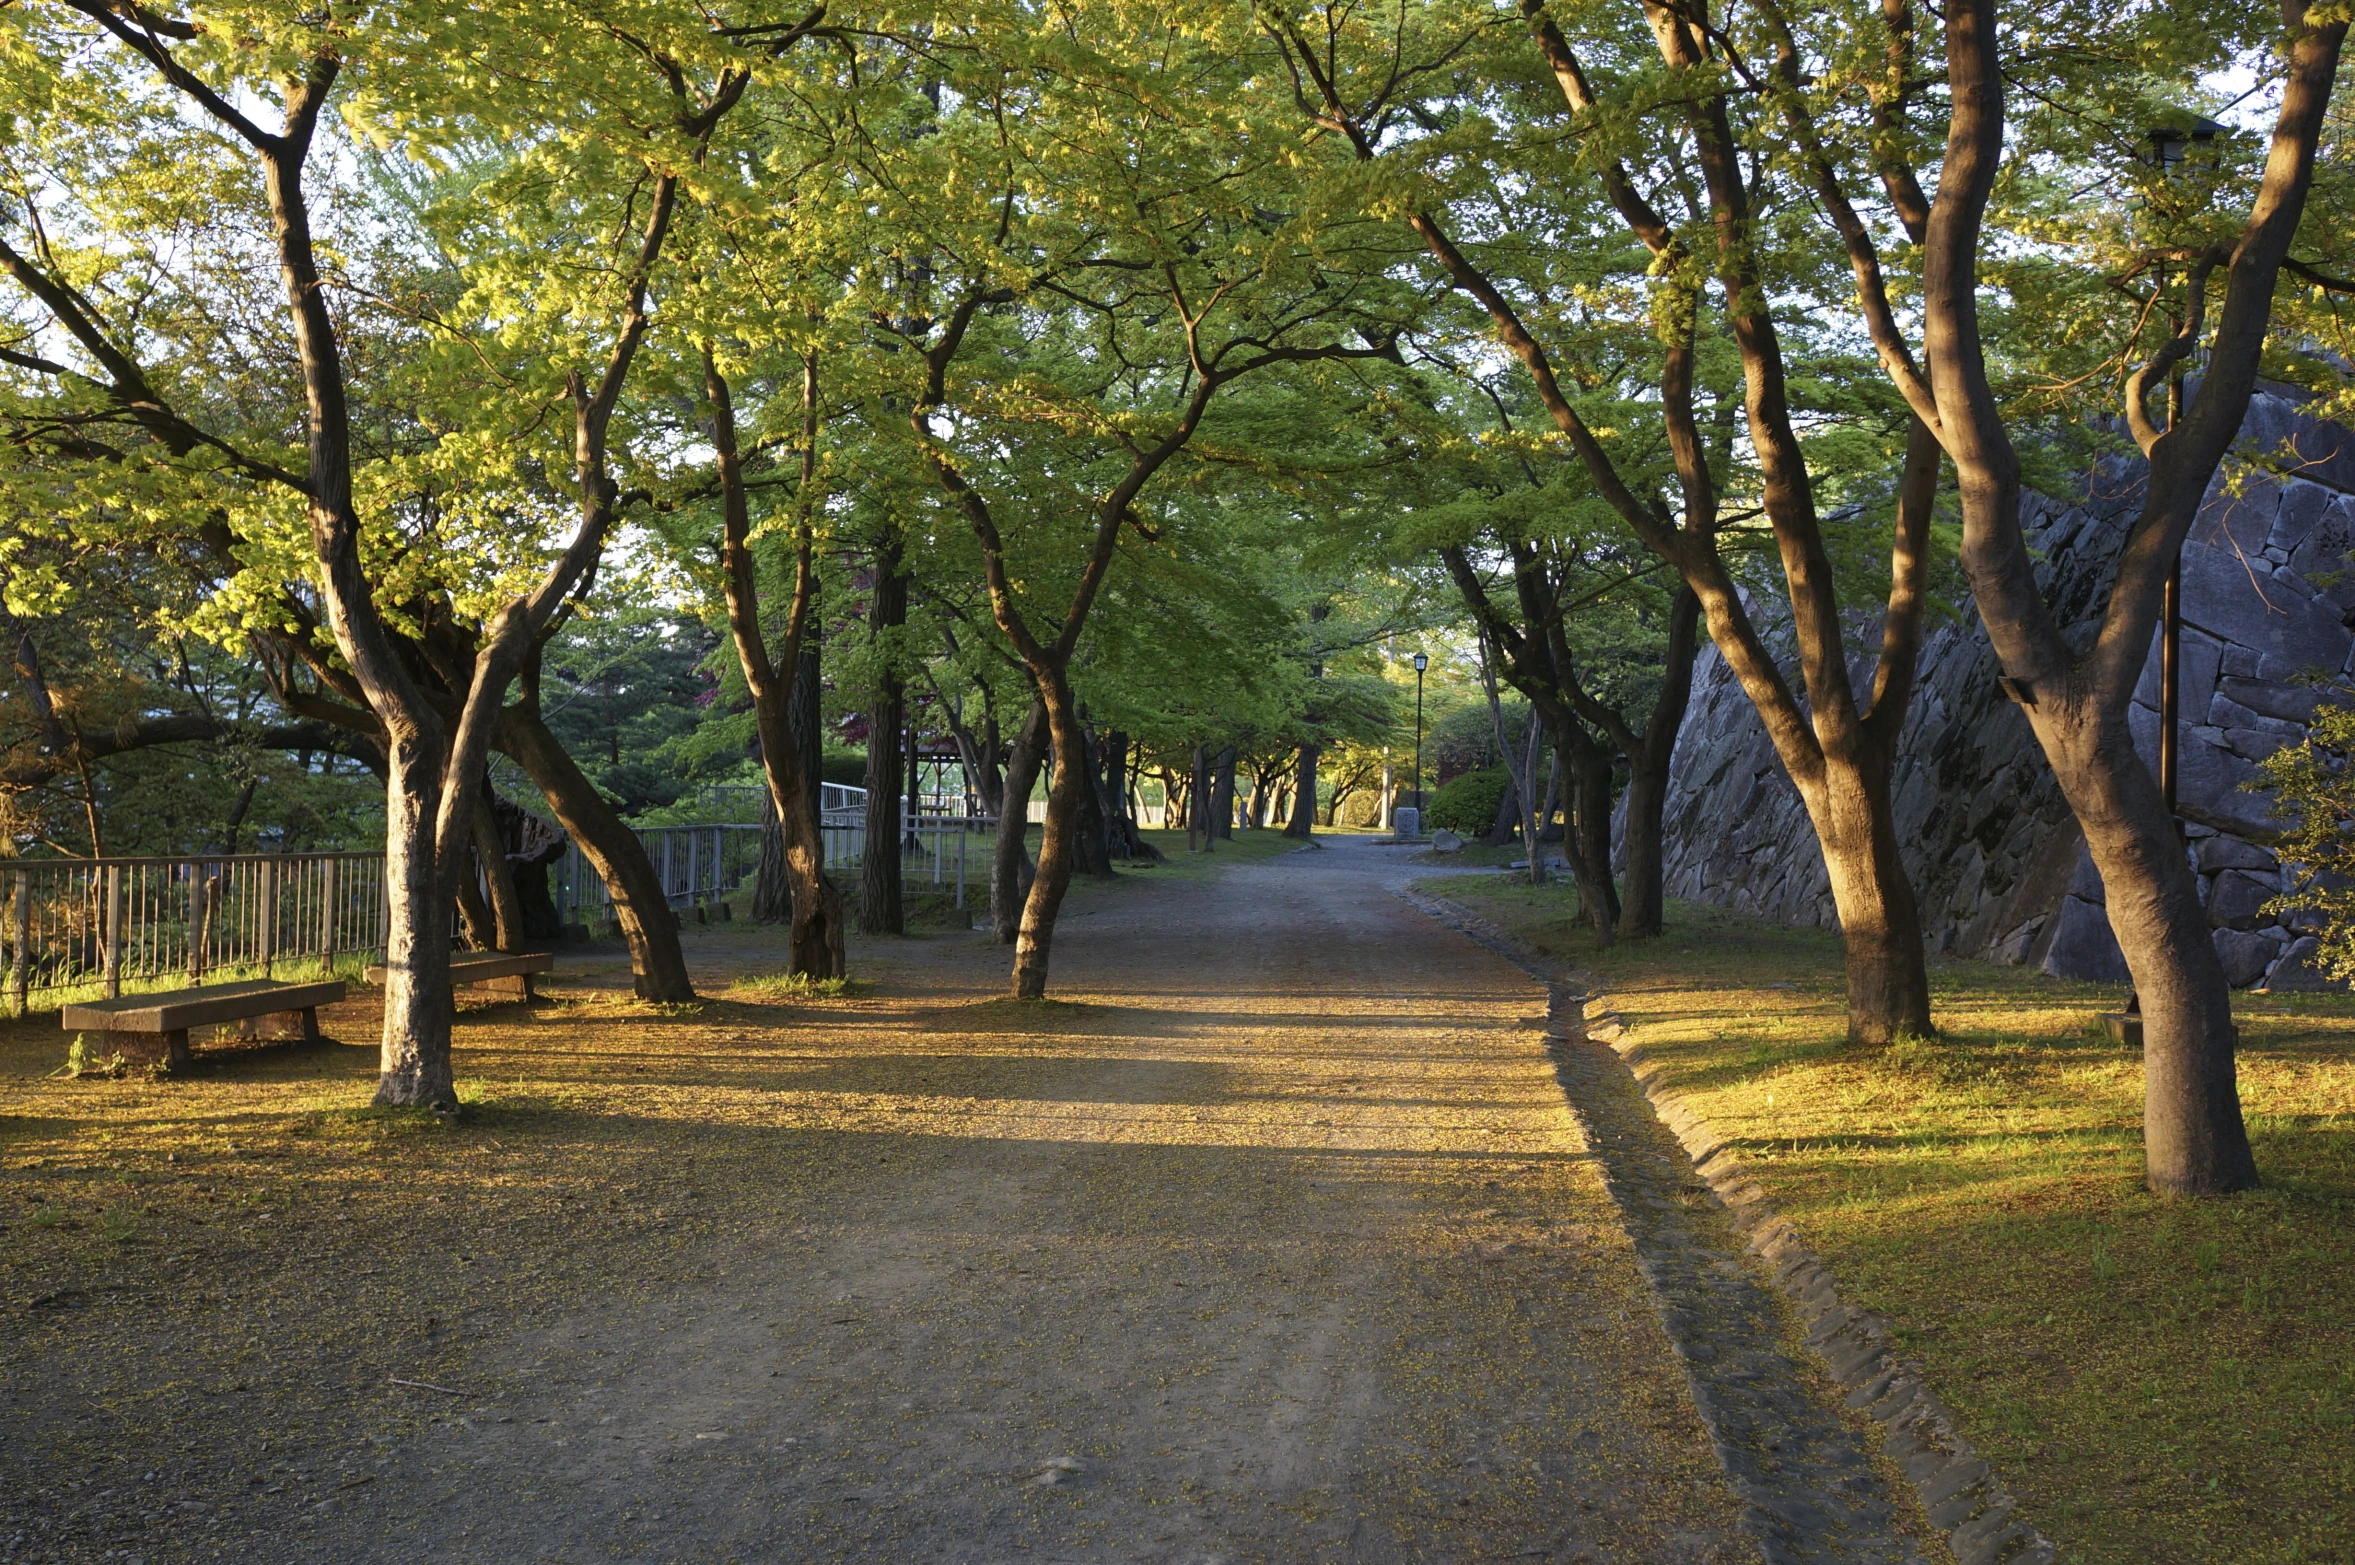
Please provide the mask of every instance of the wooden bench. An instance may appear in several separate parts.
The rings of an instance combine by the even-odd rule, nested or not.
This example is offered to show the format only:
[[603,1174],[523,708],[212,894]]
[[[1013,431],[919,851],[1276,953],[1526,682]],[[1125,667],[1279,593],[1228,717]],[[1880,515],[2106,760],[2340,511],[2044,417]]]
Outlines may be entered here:
[[105,1050],[148,1061],[159,1055],[174,1068],[190,1064],[189,1029],[235,1022],[244,1023],[244,1036],[260,1037],[256,1023],[264,1016],[284,1015],[302,1042],[320,1042],[316,1008],[344,1000],[347,986],[340,979],[296,983],[256,980],[221,984],[65,1006],[60,1013],[64,1030],[102,1033]]
[[[494,992],[522,999],[534,998],[533,974],[553,971],[554,955],[547,952],[477,952],[452,955],[450,962],[451,984],[489,986]],[[369,982],[382,987],[389,975],[384,967],[369,967],[364,973]]]

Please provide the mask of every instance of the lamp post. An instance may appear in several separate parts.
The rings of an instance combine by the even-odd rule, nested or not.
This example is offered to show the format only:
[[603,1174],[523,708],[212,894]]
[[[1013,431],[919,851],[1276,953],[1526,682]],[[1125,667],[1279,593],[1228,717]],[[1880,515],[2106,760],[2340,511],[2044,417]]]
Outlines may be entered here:
[[1413,780],[1417,814],[1417,834],[1422,834],[1423,791],[1421,785],[1420,752],[1423,728],[1423,690],[1424,674],[1429,662],[1426,654],[1417,651],[1412,660],[1417,676],[1416,735],[1415,743]]

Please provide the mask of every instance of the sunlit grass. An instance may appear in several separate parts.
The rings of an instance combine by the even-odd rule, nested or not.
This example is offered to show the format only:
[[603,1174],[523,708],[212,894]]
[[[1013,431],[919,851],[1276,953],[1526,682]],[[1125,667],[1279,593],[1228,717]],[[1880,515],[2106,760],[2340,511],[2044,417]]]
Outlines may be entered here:
[[2224,1201],[2162,1201],[2141,1188],[2140,1057],[2108,1042],[2098,1016],[2121,1005],[2120,992],[1966,960],[1932,959],[1936,1039],[1858,1051],[1844,1043],[1845,990],[1836,935],[1776,928],[1717,910],[1675,905],[1666,937],[1596,952],[1573,918],[1574,893],[1483,879],[1432,881],[1426,888],[1597,974],[1648,1056],[1738,1150],[1857,1301],[1882,1313],[2020,1496],[2024,1514],[2081,1561],[2283,1562],[2346,1558],[2355,1527],[2355,1202],[2355,1001],[2343,996],[2242,996],[2240,1086],[2266,1188]]

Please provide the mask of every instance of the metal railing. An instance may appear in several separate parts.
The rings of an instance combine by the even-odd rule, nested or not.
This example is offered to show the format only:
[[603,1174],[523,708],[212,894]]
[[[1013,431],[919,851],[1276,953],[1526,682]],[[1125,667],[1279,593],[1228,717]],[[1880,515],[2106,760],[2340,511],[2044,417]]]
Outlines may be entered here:
[[[713,909],[753,884],[758,874],[762,826],[728,824],[645,828],[637,831],[674,910]],[[967,886],[981,875],[997,823],[986,816],[924,814],[902,820],[902,883],[952,891],[957,907],[966,906]],[[575,844],[551,869],[551,894],[565,923],[601,926],[612,921],[612,895]],[[859,870],[867,836],[863,799],[820,813],[825,868],[847,876]]]
[[272,974],[275,968],[382,951],[388,921],[382,854],[324,853],[17,861],[1,865],[0,959],[4,959],[8,999],[21,1015],[35,993],[62,1001],[76,991],[108,997],[166,982],[195,984],[211,976]]
[[[0,861],[0,971],[12,1010],[23,1015],[35,996],[52,1003],[241,976],[271,976],[275,970],[381,954],[389,921],[382,853],[297,854]],[[649,828],[638,833],[674,909],[713,908],[757,879],[762,828],[755,824]],[[903,885],[949,892],[960,909],[985,879],[997,825],[990,817],[931,813],[904,819],[901,853]],[[613,898],[574,844],[551,868],[551,894],[566,924],[609,924]],[[863,799],[822,816],[827,868],[847,876],[863,862],[866,835]]]

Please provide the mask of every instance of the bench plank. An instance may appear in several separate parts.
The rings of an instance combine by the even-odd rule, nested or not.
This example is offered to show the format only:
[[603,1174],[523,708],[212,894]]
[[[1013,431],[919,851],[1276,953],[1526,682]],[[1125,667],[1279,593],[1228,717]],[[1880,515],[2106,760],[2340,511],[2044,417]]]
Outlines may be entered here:
[[[553,971],[555,960],[552,952],[497,952],[456,953],[449,959],[452,984],[467,984]],[[372,965],[364,971],[369,983],[381,986],[388,976],[388,968]]]
[[[453,990],[460,985],[482,985],[507,996],[528,1000],[534,998],[533,974],[554,971],[554,953],[542,951],[520,952],[487,951],[455,954],[450,958],[450,974]],[[367,981],[380,986],[386,982],[389,970],[380,966],[365,969]]]
[[310,1010],[344,1001],[347,987],[341,980],[292,983],[259,980],[215,985],[64,1006],[60,1013],[64,1029],[138,1033],[170,1033],[275,1013]]

